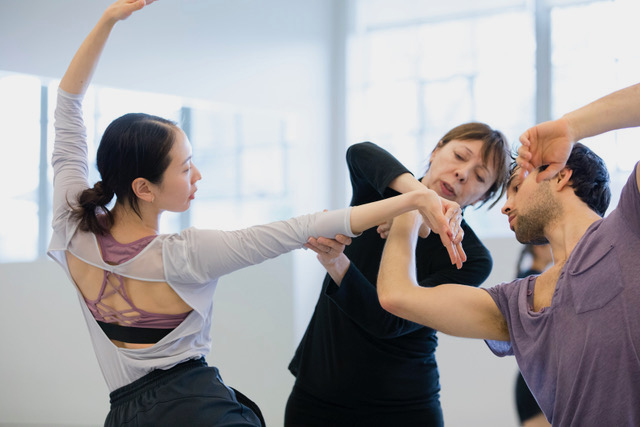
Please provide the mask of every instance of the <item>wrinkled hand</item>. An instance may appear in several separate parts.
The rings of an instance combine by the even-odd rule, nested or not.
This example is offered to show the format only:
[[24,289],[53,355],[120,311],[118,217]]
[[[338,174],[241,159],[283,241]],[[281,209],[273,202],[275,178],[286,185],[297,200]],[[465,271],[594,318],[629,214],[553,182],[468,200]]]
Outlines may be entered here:
[[343,254],[345,247],[351,244],[352,240],[350,237],[339,234],[333,239],[322,237],[316,238],[310,237],[304,247],[312,250],[318,254],[317,258],[325,268],[337,262],[337,261]]
[[128,18],[132,13],[141,9],[146,5],[152,4],[155,0],[118,0],[107,8],[104,14],[105,17],[111,20],[116,21],[124,20]]
[[540,173],[537,177],[538,182],[553,177],[565,166],[571,152],[575,139],[571,132],[568,122],[563,118],[556,120],[541,123],[525,131],[520,137],[521,145],[518,150],[518,155],[516,162],[520,167],[520,175],[523,177],[534,169],[544,165],[548,165],[547,169]]
[[446,247],[453,264],[456,264],[457,268],[461,268],[462,263],[466,261],[466,255],[462,247],[462,241],[464,233],[461,227],[462,216],[462,212],[459,205],[455,202],[442,198],[432,191],[426,193],[425,201],[419,210],[423,218],[423,223],[431,230],[440,236],[442,243]]

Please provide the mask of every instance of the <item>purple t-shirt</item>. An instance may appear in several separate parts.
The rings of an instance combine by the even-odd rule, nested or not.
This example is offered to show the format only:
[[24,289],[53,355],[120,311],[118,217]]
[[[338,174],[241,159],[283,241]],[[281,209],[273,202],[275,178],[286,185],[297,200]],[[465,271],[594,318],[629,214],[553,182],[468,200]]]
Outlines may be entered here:
[[538,312],[532,311],[535,276],[517,280],[487,289],[505,318],[509,329],[511,342],[486,341],[493,352],[499,356],[514,355],[525,379],[546,416],[555,426],[640,426],[640,196],[634,170],[622,191],[618,206],[609,216],[592,224],[571,253],[559,277],[550,306]]

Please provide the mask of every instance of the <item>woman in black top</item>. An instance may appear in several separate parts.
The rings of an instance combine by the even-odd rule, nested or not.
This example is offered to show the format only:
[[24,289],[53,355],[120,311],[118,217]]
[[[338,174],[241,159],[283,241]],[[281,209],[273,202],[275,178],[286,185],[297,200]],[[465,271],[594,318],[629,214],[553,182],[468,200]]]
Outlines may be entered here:
[[[395,316],[382,309],[379,303],[375,285],[384,243],[385,226],[366,231],[345,248],[351,239],[330,240],[326,239],[312,240],[308,246],[318,252],[318,258],[328,271],[313,315],[289,368],[297,379],[286,407],[285,426],[382,425],[386,426],[443,425],[443,419],[439,399],[439,377],[434,353],[437,343],[436,331]],[[482,204],[502,195],[507,176],[509,150],[504,136],[483,123],[469,123],[454,128],[445,135],[431,154],[428,171],[419,181],[399,162],[385,150],[369,142],[352,145],[346,153],[353,191],[351,205],[358,205],[403,193],[424,185],[464,208],[475,203]],[[468,259],[459,270],[452,263],[438,236],[433,234],[419,241],[416,251],[418,281],[421,286],[434,286],[445,283],[462,283],[478,287],[488,276],[493,265],[490,254],[467,224],[463,221],[464,238],[462,244]]]

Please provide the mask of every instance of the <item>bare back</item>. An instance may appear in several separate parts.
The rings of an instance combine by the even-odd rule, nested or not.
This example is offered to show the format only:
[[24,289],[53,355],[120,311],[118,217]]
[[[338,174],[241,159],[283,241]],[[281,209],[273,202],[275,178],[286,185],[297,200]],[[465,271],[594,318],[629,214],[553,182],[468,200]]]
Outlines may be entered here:
[[[182,314],[191,311],[191,307],[183,301],[173,289],[165,282],[158,282],[144,281],[122,276],[124,290],[135,306],[133,308],[130,303],[117,292],[110,293],[101,299],[101,303],[118,312],[125,312],[123,316],[134,317],[140,314],[135,307],[150,313],[167,314]],[[71,275],[76,285],[85,299],[94,300],[99,298],[106,271],[84,262],[67,251],[66,257]],[[116,346],[126,348],[145,348],[154,344],[143,344],[127,343],[115,340],[111,340]],[[107,282],[106,286],[115,289],[121,284],[115,275],[107,275]],[[126,320],[117,322],[122,326],[128,326]]]

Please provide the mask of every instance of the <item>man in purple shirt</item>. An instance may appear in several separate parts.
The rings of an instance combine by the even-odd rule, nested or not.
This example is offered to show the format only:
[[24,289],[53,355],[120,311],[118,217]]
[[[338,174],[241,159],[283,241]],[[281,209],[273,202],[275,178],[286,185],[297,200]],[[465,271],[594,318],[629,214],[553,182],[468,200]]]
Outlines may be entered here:
[[640,162],[636,165],[622,191],[619,204],[611,214],[601,219],[609,203],[608,174],[601,159],[577,140],[615,129],[640,125],[640,88],[640,84],[613,93],[556,120],[539,124],[524,133],[503,210],[518,240],[523,243],[550,243],[555,263],[544,273],[486,289],[470,288],[456,285],[422,288],[416,285],[412,255],[421,222],[420,216],[410,212],[395,219],[387,240],[380,267],[378,293],[382,306],[393,314],[452,335],[485,339],[495,354],[515,356],[524,377],[546,416],[553,425],[596,426],[640,425],[640,229]]

